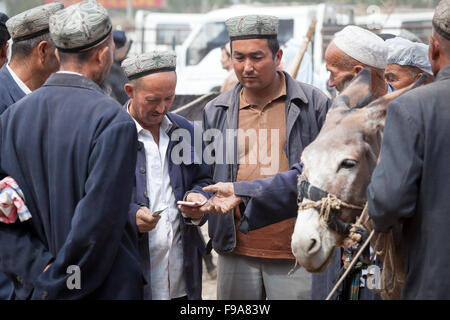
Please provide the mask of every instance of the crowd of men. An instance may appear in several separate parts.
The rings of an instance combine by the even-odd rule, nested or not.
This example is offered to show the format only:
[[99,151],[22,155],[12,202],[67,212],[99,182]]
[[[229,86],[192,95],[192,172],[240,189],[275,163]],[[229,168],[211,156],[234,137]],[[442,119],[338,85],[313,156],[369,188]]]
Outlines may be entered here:
[[[1,178],[11,179],[18,184],[11,202],[11,186],[0,181],[0,299],[127,299],[198,300],[202,298],[202,257],[213,249],[218,253],[217,278],[217,298],[225,300],[302,299],[324,299],[332,286],[342,262],[339,249],[332,258],[330,267],[322,274],[311,274],[301,267],[292,270],[295,262],[291,249],[291,241],[297,210],[297,177],[303,170],[299,161],[302,151],[319,133],[331,104],[327,95],[316,87],[297,81],[279,67],[283,54],[278,41],[278,17],[253,15],[230,18],[226,22],[230,43],[223,47],[223,66],[231,72],[226,88],[204,108],[202,128],[169,110],[174,102],[177,80],[175,53],[166,51],[153,51],[125,58],[131,45],[120,32],[115,32],[107,12],[96,0],[86,0],[65,8],[58,2],[36,7],[10,18],[0,13],[0,166]],[[407,248],[405,263],[407,272],[402,297],[406,299],[450,299],[450,280],[440,276],[449,264],[448,252],[447,227],[450,218],[446,192],[450,189],[449,148],[447,142],[450,114],[450,0],[441,0],[435,11],[429,46],[394,36],[384,38],[358,26],[348,26],[334,36],[325,53],[326,67],[330,74],[328,85],[339,92],[364,69],[371,69],[372,99],[378,98],[409,85],[425,74],[425,84],[393,101],[388,108],[380,161],[367,191],[369,213],[376,231],[384,232],[403,222],[402,236]],[[211,241],[206,247],[197,227],[207,223]],[[112,67],[124,75],[122,82],[107,81]],[[377,295],[366,289],[360,292],[359,299],[379,299]],[[77,285],[70,285],[73,270],[79,271]],[[8,41],[11,37],[11,59],[7,60]],[[26,206],[29,215],[20,215]],[[344,292],[338,298],[347,299]]]

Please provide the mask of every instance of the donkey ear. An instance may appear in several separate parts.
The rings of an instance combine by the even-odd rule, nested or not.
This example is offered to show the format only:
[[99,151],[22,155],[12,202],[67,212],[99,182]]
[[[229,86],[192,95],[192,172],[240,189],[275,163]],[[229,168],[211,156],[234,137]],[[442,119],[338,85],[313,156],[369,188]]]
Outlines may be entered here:
[[350,81],[340,95],[335,98],[331,108],[333,108],[345,106],[349,108],[359,108],[367,105],[373,100],[372,95],[372,77],[371,72],[368,68],[364,68]]
[[384,127],[385,120],[387,108],[390,102],[405,93],[420,86],[424,83],[427,78],[427,75],[422,75],[416,82],[404,88],[395,91],[382,97],[371,103],[365,108],[368,120],[370,125],[376,128],[374,129],[379,129]]

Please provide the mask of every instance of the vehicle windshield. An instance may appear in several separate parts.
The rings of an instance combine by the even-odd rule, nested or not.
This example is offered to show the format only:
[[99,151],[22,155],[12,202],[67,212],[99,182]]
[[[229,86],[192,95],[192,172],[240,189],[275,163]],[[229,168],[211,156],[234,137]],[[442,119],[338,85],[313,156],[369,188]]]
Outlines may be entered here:
[[[186,63],[188,65],[197,65],[211,50],[224,45],[229,41],[229,39],[224,22],[212,22],[204,24],[201,29],[187,50]],[[278,39],[281,46],[293,37],[293,26],[294,22],[291,18],[290,20],[280,20],[279,22]]]
[[174,50],[175,45],[181,45],[187,37],[191,31],[190,25],[186,23],[187,24],[164,24],[160,23],[156,25],[156,45],[168,45],[173,47]]

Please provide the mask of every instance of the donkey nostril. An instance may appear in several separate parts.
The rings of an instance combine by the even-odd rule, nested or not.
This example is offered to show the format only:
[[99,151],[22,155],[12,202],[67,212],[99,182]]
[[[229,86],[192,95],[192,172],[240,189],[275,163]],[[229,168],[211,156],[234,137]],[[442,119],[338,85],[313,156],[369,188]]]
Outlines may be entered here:
[[320,248],[320,242],[315,238],[311,238],[310,241],[307,253],[310,255],[316,253]]
[[308,252],[311,252],[313,249],[316,243],[316,240],[315,239],[311,239],[311,243],[308,249]]

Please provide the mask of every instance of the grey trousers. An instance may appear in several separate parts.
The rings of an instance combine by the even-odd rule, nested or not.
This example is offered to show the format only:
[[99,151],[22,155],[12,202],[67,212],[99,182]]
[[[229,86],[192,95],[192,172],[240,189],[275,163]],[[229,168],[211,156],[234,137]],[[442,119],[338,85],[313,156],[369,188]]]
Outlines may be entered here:
[[291,275],[287,275],[294,266],[295,261],[284,259],[274,259],[256,258],[230,253],[228,254],[218,254],[217,279],[217,300],[310,300],[311,298],[311,293],[312,275],[299,265]]

